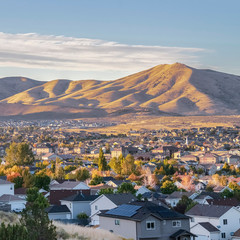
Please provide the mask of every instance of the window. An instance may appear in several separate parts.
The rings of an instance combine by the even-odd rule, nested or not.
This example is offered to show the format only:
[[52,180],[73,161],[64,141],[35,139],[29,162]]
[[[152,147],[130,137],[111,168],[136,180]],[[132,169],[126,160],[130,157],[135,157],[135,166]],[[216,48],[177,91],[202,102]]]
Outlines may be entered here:
[[146,224],[146,229],[149,230],[155,230],[155,221],[147,221]]
[[227,225],[227,219],[223,219],[223,225]]
[[226,233],[221,233],[221,237],[224,238],[226,238]]
[[119,219],[115,219],[115,225],[120,225],[120,220]]
[[175,227],[181,227],[181,221],[177,220],[176,221],[172,221],[172,226]]
[[98,206],[96,204],[95,206],[95,210],[98,210]]

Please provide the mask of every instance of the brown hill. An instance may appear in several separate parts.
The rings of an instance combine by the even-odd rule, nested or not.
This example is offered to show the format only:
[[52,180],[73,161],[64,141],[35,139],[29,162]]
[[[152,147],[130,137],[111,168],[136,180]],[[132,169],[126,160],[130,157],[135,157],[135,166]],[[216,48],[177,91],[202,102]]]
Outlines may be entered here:
[[21,77],[7,77],[3,78],[0,78],[0,100],[4,99],[13,95],[24,91],[31,88],[41,85],[45,82],[37,81],[32,79]]
[[[171,113],[183,115],[212,115],[223,114],[227,115],[240,113],[240,104],[238,104],[238,92],[240,89],[240,77],[210,70],[201,70],[192,68],[182,64],[177,63],[170,65],[160,65],[144,71],[113,81],[107,81],[85,80],[81,81],[55,80],[38,85],[19,93],[4,99],[0,102],[1,115],[22,115],[48,112],[62,114],[76,114],[80,116],[85,112],[84,116],[106,116],[107,113],[112,115],[143,111],[147,114],[156,114]],[[8,111],[4,111],[7,107]]]

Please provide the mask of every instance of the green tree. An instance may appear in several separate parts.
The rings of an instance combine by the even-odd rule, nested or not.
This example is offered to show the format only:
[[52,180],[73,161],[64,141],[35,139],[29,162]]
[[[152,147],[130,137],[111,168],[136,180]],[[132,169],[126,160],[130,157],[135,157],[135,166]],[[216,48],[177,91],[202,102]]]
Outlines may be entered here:
[[104,171],[108,169],[107,166],[107,162],[102,149],[101,147],[99,151],[98,165],[99,171]]
[[16,165],[21,166],[25,165],[29,165],[33,164],[34,158],[33,152],[32,151],[27,143],[16,143],[14,142],[10,144],[9,148],[6,149],[6,155],[5,160],[6,158],[6,163],[11,166]]
[[82,168],[82,167],[76,171],[75,175],[75,179],[79,181],[84,181],[89,178],[90,178],[90,176],[89,172],[86,168]]
[[101,176],[96,175],[90,182],[89,184],[92,185],[96,185],[100,184],[104,182],[103,179],[103,177]]
[[49,185],[51,180],[50,177],[43,173],[39,173],[41,174],[36,174],[34,177],[34,186],[38,188],[39,189],[44,188],[42,189],[49,190]]
[[104,188],[106,189],[101,189],[98,194],[98,195],[107,194],[113,194],[114,192],[115,191],[111,188]]
[[[3,221],[0,226],[0,239],[14,240],[18,239],[19,240],[30,240],[27,229],[23,226],[19,224],[12,224],[14,225],[8,224],[7,227]],[[17,239],[16,237],[17,235]]]
[[23,210],[20,221],[23,226],[27,228],[29,238],[32,240],[56,240],[57,238],[56,232],[56,228],[49,219],[48,215],[45,210],[49,205],[47,199],[40,193],[39,193],[37,188],[30,188],[27,192],[27,201],[26,208]]
[[136,192],[136,190],[135,190],[133,185],[130,183],[125,182],[123,183],[117,188],[117,192],[120,193],[130,193],[135,194]]
[[17,189],[22,187],[23,183],[23,178],[19,176],[13,179],[13,183],[15,183],[14,188]]
[[178,190],[178,189],[174,184],[172,181],[166,180],[167,181],[163,182],[162,187],[160,188],[162,193],[165,194],[169,194],[173,193],[173,192]]
[[177,204],[175,208],[173,209],[176,211],[183,214],[188,210],[197,204],[198,203],[196,203],[191,199],[189,198],[185,195],[183,195],[179,202]]

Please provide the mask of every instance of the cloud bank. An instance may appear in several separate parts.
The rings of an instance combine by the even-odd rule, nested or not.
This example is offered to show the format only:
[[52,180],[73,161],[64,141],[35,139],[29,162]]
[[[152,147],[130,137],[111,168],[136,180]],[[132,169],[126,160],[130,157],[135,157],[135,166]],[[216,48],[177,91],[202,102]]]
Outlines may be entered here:
[[167,63],[181,62],[196,67],[200,66],[199,61],[199,54],[206,50],[199,48],[168,47],[160,46],[132,45],[122,44],[115,42],[94,39],[65,37],[66,36],[40,35],[35,33],[21,34],[14,34],[0,33],[0,67],[8,67],[61,70],[84,71],[135,71],[160,64]]

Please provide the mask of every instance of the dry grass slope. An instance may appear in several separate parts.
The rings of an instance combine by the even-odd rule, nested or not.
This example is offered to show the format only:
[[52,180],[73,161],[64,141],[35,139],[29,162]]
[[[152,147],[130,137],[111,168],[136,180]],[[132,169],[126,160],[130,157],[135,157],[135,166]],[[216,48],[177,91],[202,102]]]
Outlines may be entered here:
[[[160,65],[144,71],[113,81],[98,81],[92,80],[80,81],[56,80],[41,84],[17,93],[1,100],[1,103],[7,104],[10,113],[15,104],[22,104],[24,109],[21,114],[27,114],[30,112],[34,115],[34,109],[30,106],[38,106],[36,111],[39,112],[40,106],[49,108],[52,113],[59,107],[66,107],[65,113],[68,112],[67,108],[75,109],[75,112],[80,112],[84,109],[101,109],[107,112],[120,111],[118,110],[136,108],[140,109],[148,108],[155,111],[157,116],[159,110],[164,112],[185,115],[217,115],[221,114],[226,115],[240,114],[240,104],[238,104],[238,93],[240,89],[240,77],[233,75],[218,72],[209,70],[198,70],[179,63],[168,65]],[[46,109],[42,107],[43,113]],[[32,110],[25,110],[30,107]],[[14,115],[14,109],[11,115]],[[20,114],[19,111],[15,114]]]

